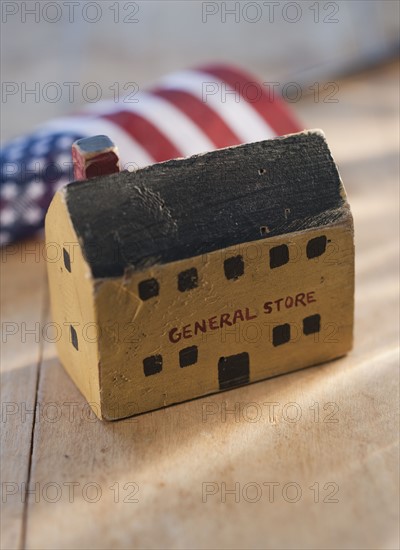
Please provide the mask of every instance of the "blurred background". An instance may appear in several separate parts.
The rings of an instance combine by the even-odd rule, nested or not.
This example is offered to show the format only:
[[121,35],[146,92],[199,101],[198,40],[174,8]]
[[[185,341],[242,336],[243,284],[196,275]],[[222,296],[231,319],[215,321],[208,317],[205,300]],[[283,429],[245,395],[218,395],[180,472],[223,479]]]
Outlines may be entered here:
[[[2,437],[2,538],[3,549],[210,548],[339,549],[399,549],[399,457],[398,453],[399,357],[398,242],[399,228],[399,4],[398,0],[198,1],[9,1],[1,0],[1,142],[29,133],[42,122],[78,112],[101,101],[154,86],[163,75],[215,62],[237,65],[278,90],[302,128],[322,128],[342,176],[355,222],[356,271],[354,350],[336,361],[114,423],[102,422],[89,416],[86,402],[61,366],[53,343],[41,330],[51,324],[43,233],[1,248],[1,321],[13,330],[2,339]],[[40,201],[44,186],[27,183],[13,212],[5,209],[4,224],[19,223],[28,212],[31,225],[41,221],[54,190],[50,186],[38,216],[29,212],[29,200]],[[258,503],[222,493],[222,489],[255,483],[276,482],[280,488],[274,501],[264,494]],[[302,413],[299,422],[288,422],[279,414],[273,422],[265,411],[255,423],[243,417],[246,407],[278,403],[280,413],[289,405],[297,405]],[[282,498],[282,486],[296,482],[303,492],[298,503]],[[2,194],[7,207],[19,194],[13,182],[5,182]],[[207,482],[219,490],[205,502],[201,490]],[[84,487],[101,489],[99,500],[88,499]],[[62,491],[59,499],[46,498],[45,487]],[[324,501],[332,485],[339,489],[334,501]],[[332,423],[324,421],[334,405],[337,415]],[[204,421],[204,406],[217,412]],[[73,498],[68,491],[72,485],[78,487]],[[315,499],[315,486],[321,489],[319,501]],[[138,496],[130,490],[139,486]]]
[[[215,61],[235,64],[255,73],[262,81],[277,82],[281,91],[288,82],[295,82],[304,89],[304,94],[315,93],[308,88],[316,82],[322,84],[344,74],[353,73],[397,55],[399,36],[399,1],[393,0],[307,1],[296,2],[180,1],[161,1],[153,0],[133,2],[121,1],[39,2],[2,1],[2,77],[3,83],[2,114],[2,141],[18,136],[51,117],[68,114],[94,100],[112,98],[119,92],[124,95],[124,85],[134,82],[143,90],[162,76],[171,72]],[[59,98],[46,84],[56,82],[62,92]],[[97,88],[84,88],[90,82],[97,83]],[[40,95],[26,94],[26,90],[36,90]],[[291,100],[296,97],[292,87]],[[74,88],[65,83],[77,83]]]

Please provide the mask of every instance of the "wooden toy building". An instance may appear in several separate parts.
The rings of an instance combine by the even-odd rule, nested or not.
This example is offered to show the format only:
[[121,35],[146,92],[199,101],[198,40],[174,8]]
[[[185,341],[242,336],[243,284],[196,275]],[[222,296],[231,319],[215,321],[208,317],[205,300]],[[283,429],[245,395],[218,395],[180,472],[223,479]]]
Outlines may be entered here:
[[248,144],[157,164],[132,172],[124,172],[71,183],[56,193],[46,218],[46,241],[60,245],[60,261],[48,263],[53,319],[64,329],[58,344],[59,357],[76,384],[101,419],[118,419],[281,374],[339,357],[351,349],[353,325],[354,262],[353,221],[342,183],[322,132],[308,131],[272,140]]

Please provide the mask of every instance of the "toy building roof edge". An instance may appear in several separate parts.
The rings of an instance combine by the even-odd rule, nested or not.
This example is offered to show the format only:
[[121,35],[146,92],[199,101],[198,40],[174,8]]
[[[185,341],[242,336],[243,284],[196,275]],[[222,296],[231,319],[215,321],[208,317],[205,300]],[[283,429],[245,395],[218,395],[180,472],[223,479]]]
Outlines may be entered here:
[[71,220],[94,278],[119,277],[127,269],[139,271],[156,264],[162,264],[196,256],[243,243],[330,224],[340,219],[348,208],[345,192],[338,171],[323,134],[320,130],[310,130],[269,140],[236,146],[152,165],[133,172],[125,172],[71,183],[62,189]]

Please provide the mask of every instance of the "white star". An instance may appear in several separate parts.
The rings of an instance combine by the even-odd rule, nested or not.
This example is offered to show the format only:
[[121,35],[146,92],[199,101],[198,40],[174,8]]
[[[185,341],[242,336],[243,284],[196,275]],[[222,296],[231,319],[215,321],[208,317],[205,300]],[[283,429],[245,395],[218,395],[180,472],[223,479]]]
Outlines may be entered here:
[[23,213],[23,217],[26,222],[32,225],[36,224],[37,223],[41,220],[43,215],[42,211],[43,210],[36,206],[31,206]]
[[26,167],[30,170],[34,170],[38,172],[39,172],[45,169],[46,165],[46,159],[42,157],[43,158],[35,158],[30,161]]
[[13,162],[18,160],[21,158],[23,154],[24,148],[19,146],[14,146],[16,147],[11,147],[7,150],[5,151],[5,155],[6,159],[10,162]]
[[31,150],[34,155],[43,155],[47,153],[49,149],[49,139],[43,139],[45,140],[40,140],[35,143],[32,147]]
[[34,181],[29,184],[29,185],[26,190],[26,194],[32,199],[36,199],[42,196],[45,192],[46,187],[45,186],[42,181]]
[[65,169],[71,167],[72,165],[72,158],[71,154],[63,153],[62,153],[57,156],[57,166],[61,169],[59,170],[65,171]]
[[6,182],[1,188],[0,193],[2,198],[6,200],[10,200],[16,197],[18,193],[18,186],[13,182]]
[[10,208],[4,208],[1,214],[1,219],[2,223],[6,226],[11,225],[15,222],[16,218],[16,213],[14,209]]
[[63,136],[59,138],[58,138],[56,142],[57,147],[63,150],[69,148],[75,140],[76,139],[70,136]]
[[18,163],[10,162],[5,162],[2,167],[2,173],[3,177],[7,179],[9,178],[16,179],[17,176],[20,170],[20,166]]

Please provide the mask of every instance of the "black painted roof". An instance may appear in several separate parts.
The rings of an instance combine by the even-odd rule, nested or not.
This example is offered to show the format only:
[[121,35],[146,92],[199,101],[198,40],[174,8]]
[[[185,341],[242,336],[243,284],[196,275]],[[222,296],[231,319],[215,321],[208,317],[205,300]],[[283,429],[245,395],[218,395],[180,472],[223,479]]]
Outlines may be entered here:
[[275,139],[228,148],[204,154],[157,164],[132,172],[125,172],[69,184],[65,189],[66,199],[73,224],[95,278],[122,275],[126,267],[139,270],[158,263],[166,263],[202,254],[248,241],[253,241],[330,223],[341,216],[340,208],[345,202],[343,189],[337,169],[322,133],[316,130]]

